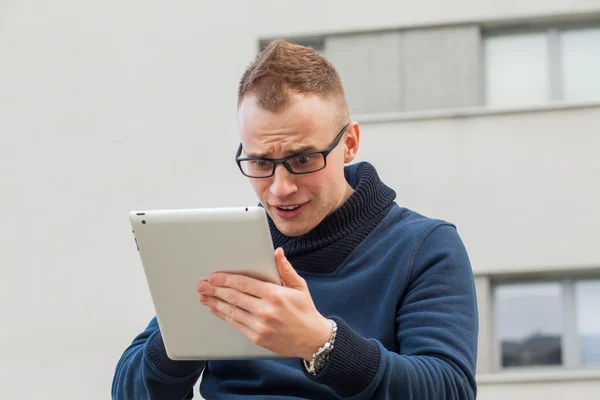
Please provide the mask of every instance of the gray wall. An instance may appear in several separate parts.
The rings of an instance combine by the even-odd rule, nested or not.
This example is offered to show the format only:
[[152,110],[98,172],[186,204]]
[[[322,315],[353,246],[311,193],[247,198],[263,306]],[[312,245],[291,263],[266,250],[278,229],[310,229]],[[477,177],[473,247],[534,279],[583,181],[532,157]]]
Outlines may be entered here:
[[351,113],[365,113],[399,111],[405,109],[405,65],[402,52],[403,35],[397,31],[389,33],[374,33],[361,35],[333,36],[326,38],[324,55],[335,65],[342,79],[346,96]]
[[425,29],[346,35],[337,35],[326,37],[324,55],[336,66],[344,84],[347,98],[351,113],[393,112],[478,106],[482,104],[482,67],[480,30],[478,26],[463,26],[449,28]]
[[404,47],[403,51],[405,92],[405,110],[441,109],[448,108],[477,106],[482,105],[482,89],[481,40],[479,26],[462,26],[458,27],[407,31],[404,36]]
[[600,222],[600,185],[595,184],[600,176],[600,134],[600,107],[592,107],[511,114],[473,115],[469,117],[363,124],[359,159],[372,160],[381,171],[381,175],[397,189],[399,202],[433,216],[454,221],[467,244],[474,267],[478,273],[508,271],[516,269],[559,266],[600,266],[599,235],[595,230]]

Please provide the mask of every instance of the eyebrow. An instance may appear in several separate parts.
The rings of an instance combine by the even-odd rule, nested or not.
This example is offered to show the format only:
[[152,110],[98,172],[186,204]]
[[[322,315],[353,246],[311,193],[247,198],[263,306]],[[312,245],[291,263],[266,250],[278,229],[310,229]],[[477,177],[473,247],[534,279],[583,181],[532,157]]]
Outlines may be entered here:
[[[316,147],[312,145],[299,145],[292,150],[286,151],[283,158],[290,156],[297,155],[308,152],[317,151]],[[247,157],[254,158],[272,159],[274,158],[269,158],[267,153],[263,152],[256,152],[248,153],[244,148],[244,153]]]

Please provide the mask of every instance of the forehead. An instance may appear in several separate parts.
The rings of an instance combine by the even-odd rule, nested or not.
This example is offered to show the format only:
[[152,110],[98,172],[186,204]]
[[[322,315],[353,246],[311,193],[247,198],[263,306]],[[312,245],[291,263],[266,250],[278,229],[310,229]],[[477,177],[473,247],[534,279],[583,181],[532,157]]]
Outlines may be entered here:
[[321,149],[329,145],[336,133],[337,110],[334,102],[322,99],[316,96],[297,94],[292,95],[290,105],[283,110],[275,112],[264,109],[258,105],[256,97],[249,93],[243,99],[238,109],[238,123],[245,154],[252,156],[262,156],[272,158],[276,158],[302,151]]

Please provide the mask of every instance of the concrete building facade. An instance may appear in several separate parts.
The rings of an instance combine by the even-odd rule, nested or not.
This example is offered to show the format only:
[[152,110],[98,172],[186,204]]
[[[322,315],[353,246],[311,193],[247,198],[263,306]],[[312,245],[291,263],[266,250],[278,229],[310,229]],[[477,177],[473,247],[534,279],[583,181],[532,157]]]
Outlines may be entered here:
[[480,399],[600,399],[599,313],[600,299],[600,73],[600,4],[597,0],[461,1],[307,1],[297,4],[264,0],[219,3],[148,1],[85,3],[66,0],[51,3],[26,0],[0,4],[0,310],[6,322],[0,332],[0,398],[108,399],[114,367],[122,351],[153,316],[153,309],[126,216],[131,209],[203,207],[254,204],[254,195],[232,160],[238,143],[235,115],[237,81],[246,66],[266,40],[284,38],[313,45],[338,68],[346,89],[352,116],[363,127],[359,159],[374,163],[384,181],[397,190],[398,203],[426,215],[455,222],[469,252],[476,280],[480,315],[478,382]]

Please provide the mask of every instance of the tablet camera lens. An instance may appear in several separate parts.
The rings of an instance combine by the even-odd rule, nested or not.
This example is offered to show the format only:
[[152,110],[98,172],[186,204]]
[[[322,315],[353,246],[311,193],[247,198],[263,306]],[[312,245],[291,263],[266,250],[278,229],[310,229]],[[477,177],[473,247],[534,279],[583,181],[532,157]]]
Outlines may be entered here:
[[248,208],[245,208],[246,213],[248,210]]
[[146,224],[146,221],[144,220],[140,221],[143,223],[141,224]]

